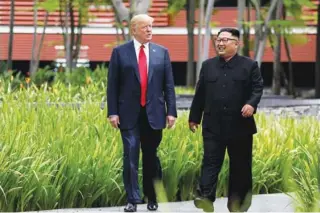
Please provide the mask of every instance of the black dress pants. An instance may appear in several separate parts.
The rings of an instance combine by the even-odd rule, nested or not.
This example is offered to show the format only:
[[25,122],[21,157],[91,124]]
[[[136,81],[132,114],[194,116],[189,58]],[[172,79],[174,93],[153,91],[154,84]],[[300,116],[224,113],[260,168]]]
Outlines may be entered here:
[[228,207],[229,211],[247,211],[251,205],[252,193],[252,150],[253,136],[251,135],[240,136],[235,138],[229,137],[218,137],[214,135],[207,129],[203,129],[204,154],[202,164],[200,182],[200,195],[214,202],[216,198],[216,192],[218,177],[220,171],[224,160],[226,148],[228,153],[230,161],[229,168],[228,202]]

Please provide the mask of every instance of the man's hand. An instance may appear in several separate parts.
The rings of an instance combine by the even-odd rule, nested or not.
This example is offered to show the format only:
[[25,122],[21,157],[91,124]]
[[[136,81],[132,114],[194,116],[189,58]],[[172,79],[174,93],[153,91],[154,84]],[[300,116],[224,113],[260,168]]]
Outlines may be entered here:
[[117,115],[111,115],[109,118],[110,124],[111,122],[112,127],[117,128],[118,128],[119,123],[120,124],[119,120],[119,116]]
[[245,105],[244,105],[241,111],[242,112],[242,116],[245,117],[251,117],[253,115],[254,109],[251,105],[247,104]]
[[175,123],[176,118],[173,116],[169,115],[166,117],[167,121],[167,127],[168,129],[172,128]]
[[195,123],[196,122],[189,121],[189,129],[194,133],[198,127],[199,124]]

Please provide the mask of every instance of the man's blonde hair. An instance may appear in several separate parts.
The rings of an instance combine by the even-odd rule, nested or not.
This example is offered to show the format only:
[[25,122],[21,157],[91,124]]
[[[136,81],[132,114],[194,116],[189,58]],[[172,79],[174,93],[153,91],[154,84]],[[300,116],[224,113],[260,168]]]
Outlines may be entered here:
[[139,22],[144,21],[149,21],[153,22],[154,20],[155,19],[146,14],[139,14],[134,16],[133,16],[130,22],[130,26],[131,30],[137,27]]

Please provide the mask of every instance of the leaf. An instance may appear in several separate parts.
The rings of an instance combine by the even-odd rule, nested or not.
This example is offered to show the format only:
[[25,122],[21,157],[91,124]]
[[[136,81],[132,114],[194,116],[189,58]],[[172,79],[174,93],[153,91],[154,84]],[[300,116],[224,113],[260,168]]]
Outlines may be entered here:
[[61,41],[55,40],[51,40],[53,41],[48,41],[47,44],[49,47],[57,45],[63,45],[63,42]]
[[294,27],[301,27],[305,26],[305,24],[303,20],[273,20],[269,22],[269,27],[280,27],[282,31],[285,30],[290,29]]
[[215,27],[220,25],[221,23],[222,22],[215,21],[211,21],[210,24],[211,27]]
[[38,21],[37,24],[39,26],[44,26],[44,21]]
[[43,2],[41,2],[40,1],[39,6],[49,12],[53,12],[57,10],[59,7],[59,1],[55,0],[47,0]]
[[254,51],[255,43],[255,39],[253,38],[252,37],[249,41],[249,51]]
[[241,23],[245,25],[246,26],[252,26],[260,24],[260,25],[264,24],[264,20],[258,20],[254,21],[242,21]]
[[[117,42],[114,42],[106,44],[103,46],[107,48],[112,48],[116,46],[117,46]],[[120,44],[124,43],[126,41],[120,41]]]
[[169,14],[167,15],[173,15],[173,16],[177,14],[179,11],[183,9],[186,3],[186,0],[174,0],[176,1],[171,1],[169,2],[169,6],[166,12]]
[[308,43],[308,37],[306,35],[302,34],[288,34],[286,37],[289,43],[293,45],[303,45],[307,43]]

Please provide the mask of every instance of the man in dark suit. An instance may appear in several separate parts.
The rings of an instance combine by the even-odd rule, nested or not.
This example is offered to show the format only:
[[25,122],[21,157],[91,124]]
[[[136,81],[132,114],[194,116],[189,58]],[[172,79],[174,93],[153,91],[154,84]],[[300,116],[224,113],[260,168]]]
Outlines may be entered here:
[[108,117],[113,127],[120,128],[123,144],[123,179],[125,188],[127,195],[127,204],[124,210],[126,212],[134,212],[137,208],[137,204],[142,202],[138,182],[138,169],[140,145],[142,150],[143,182],[143,191],[148,200],[147,206],[148,210],[155,211],[158,207],[154,185],[154,181],[162,178],[162,171],[159,159],[157,156],[157,150],[162,138],[162,129],[166,127],[170,128],[174,125],[177,114],[173,75],[168,50],[161,46],[150,42],[152,38],[152,26],[153,18],[144,14],[133,16],[130,26],[133,40],[117,47],[113,49],[112,55],[110,61],[108,75],[107,100],[108,108]]
[[252,150],[253,136],[257,131],[255,122],[253,117],[261,98],[263,90],[263,82],[259,68],[256,62],[246,57],[237,54],[239,43],[239,30],[231,28],[223,28],[218,34],[215,44],[219,56],[207,60],[203,62],[194,98],[191,106],[189,118],[189,129],[194,132],[203,117],[202,126],[202,131],[204,147],[204,153],[199,184],[199,196],[194,200],[195,206],[209,212],[214,210],[213,206],[216,196],[216,191],[218,176],[222,166],[226,148],[230,159],[229,172],[228,203],[228,209],[231,211],[247,211],[251,204],[252,178]]

